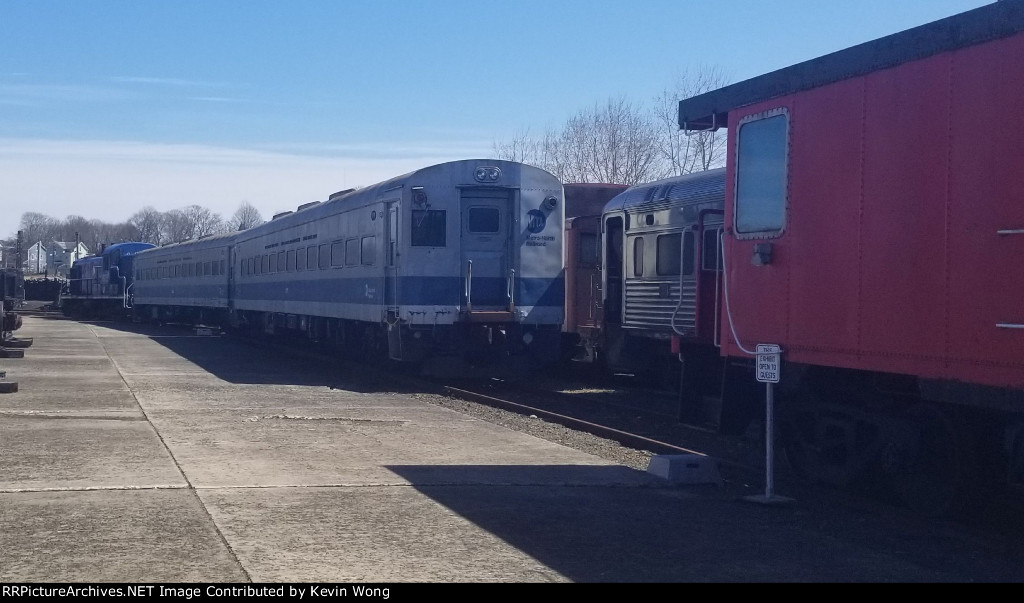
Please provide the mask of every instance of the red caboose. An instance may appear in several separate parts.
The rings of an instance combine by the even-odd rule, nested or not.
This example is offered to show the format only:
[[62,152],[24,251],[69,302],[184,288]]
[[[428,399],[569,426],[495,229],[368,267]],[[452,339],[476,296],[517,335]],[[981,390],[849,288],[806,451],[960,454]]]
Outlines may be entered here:
[[681,101],[678,113],[681,129],[729,128],[724,251],[727,304],[722,305],[721,355],[743,360],[758,343],[779,344],[783,350],[783,435],[787,455],[796,467],[816,479],[844,483],[867,473],[885,474],[914,507],[940,513],[962,504],[995,466],[1015,484],[1024,483],[1024,284],[1018,264],[1024,248],[1024,1],[1003,1]]

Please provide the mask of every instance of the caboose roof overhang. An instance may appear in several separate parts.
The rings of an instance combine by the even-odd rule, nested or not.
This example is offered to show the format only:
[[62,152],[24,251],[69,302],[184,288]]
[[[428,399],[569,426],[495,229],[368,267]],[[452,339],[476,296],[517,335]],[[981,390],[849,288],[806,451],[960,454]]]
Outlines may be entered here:
[[825,85],[934,55],[1010,36],[1024,30],[1024,0],[1000,0],[995,3],[807,61],[680,101],[678,119],[680,130],[707,130],[728,126],[728,113],[733,109]]

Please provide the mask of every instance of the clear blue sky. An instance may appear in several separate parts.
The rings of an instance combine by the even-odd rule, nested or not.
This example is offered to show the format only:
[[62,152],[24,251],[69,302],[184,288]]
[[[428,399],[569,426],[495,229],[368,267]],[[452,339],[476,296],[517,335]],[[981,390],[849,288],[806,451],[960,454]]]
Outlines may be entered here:
[[348,187],[368,185],[436,162],[492,155],[493,143],[527,130],[537,133],[560,125],[579,110],[619,95],[645,105],[687,70],[717,66],[732,83],[990,3],[986,0],[551,0],[0,0],[0,238],[14,232],[23,211],[36,211],[61,219],[72,213],[115,223],[147,205],[163,211],[200,203],[228,218],[243,200],[254,204],[266,217]]

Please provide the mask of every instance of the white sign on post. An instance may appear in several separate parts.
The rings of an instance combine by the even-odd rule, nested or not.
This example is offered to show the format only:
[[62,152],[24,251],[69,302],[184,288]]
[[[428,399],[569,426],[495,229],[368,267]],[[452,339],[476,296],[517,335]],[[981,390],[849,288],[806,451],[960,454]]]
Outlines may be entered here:
[[756,347],[756,361],[757,365],[756,378],[758,382],[769,383],[778,383],[780,380],[780,362],[781,349],[779,345],[773,344],[758,344]]

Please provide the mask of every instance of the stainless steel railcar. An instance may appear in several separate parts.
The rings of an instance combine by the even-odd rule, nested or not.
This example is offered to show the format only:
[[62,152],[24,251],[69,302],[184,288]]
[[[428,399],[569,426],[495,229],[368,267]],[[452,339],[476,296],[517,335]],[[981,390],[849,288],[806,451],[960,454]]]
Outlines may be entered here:
[[718,237],[722,228],[725,185],[725,169],[716,169],[634,186],[611,199],[602,213],[603,253],[604,328],[598,341],[586,343],[603,353],[605,364],[614,369],[673,377],[679,374],[676,354],[680,345],[697,346],[713,350],[719,287]]

